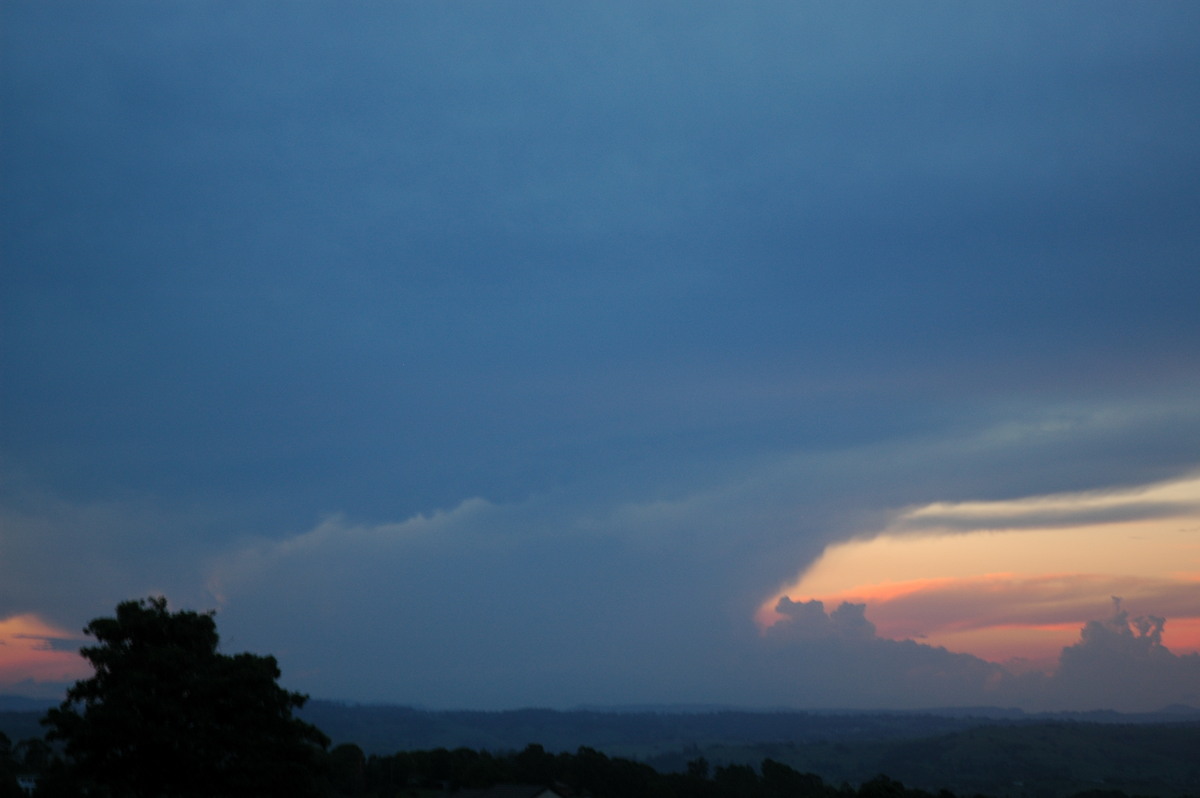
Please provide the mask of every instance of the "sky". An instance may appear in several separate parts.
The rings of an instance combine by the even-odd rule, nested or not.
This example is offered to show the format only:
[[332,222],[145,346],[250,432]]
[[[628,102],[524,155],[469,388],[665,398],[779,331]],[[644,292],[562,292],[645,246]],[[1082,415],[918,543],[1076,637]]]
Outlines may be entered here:
[[86,672],[81,627],[125,600],[164,594],[177,609],[216,609],[223,650],[275,654],[286,686],[320,698],[473,709],[653,705],[825,708],[1012,706],[1034,711],[1200,706],[1200,388],[1200,8],[1192,3],[870,3],[724,2],[295,3],[0,2],[0,692],[53,698]]

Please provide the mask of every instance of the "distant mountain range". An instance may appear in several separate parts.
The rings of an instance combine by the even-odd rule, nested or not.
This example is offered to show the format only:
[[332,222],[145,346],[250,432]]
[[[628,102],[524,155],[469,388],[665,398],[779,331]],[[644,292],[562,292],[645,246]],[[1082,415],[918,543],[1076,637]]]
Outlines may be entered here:
[[[1154,712],[1133,714],[1104,710],[1085,712],[1027,713],[1018,709],[994,707],[951,707],[916,710],[798,710],[787,708],[757,710],[715,705],[654,705],[586,706],[571,710],[527,709],[499,711],[443,711],[388,704],[346,702],[311,699],[300,714],[323,729],[337,742],[354,742],[371,754],[423,748],[463,746],[496,750],[522,747],[532,741],[553,750],[573,750],[580,745],[594,746],[636,741],[737,741],[752,742],[805,738],[817,734],[824,738],[914,736],[917,732],[952,731],[997,722],[1042,722],[1065,721],[1138,724],[1200,722],[1200,708],[1175,704]],[[0,712],[27,728],[30,718],[58,705],[59,699],[0,694]]]
[[0,711],[37,711],[42,712],[59,704],[61,699],[32,698],[25,696],[0,694]]
[[336,742],[353,742],[369,753],[387,753],[403,750],[463,747],[495,751],[518,750],[533,742],[553,751],[573,751],[582,745],[629,756],[697,746],[759,743],[912,739],[953,733],[987,725],[1024,725],[1069,722],[1097,724],[1200,724],[1200,709],[1177,705],[1152,713],[1126,714],[1109,711],[1029,714],[1019,710],[991,707],[931,709],[919,711],[793,710],[762,711],[668,706],[581,709],[568,711],[533,709],[489,712],[473,711],[433,711],[390,705],[355,704],[316,700],[308,703],[300,715],[325,731]]
[[[575,751],[580,745],[637,758],[704,746],[910,739],[957,733],[982,726],[1063,723],[1158,725],[1163,724],[1200,724],[1200,709],[1176,704],[1151,713],[1130,714],[1107,711],[1059,713],[1027,713],[1014,708],[980,707],[893,711],[829,710],[751,710],[714,706],[648,705],[580,708],[573,710],[526,709],[501,711],[440,711],[393,705],[311,700],[299,714],[328,734],[335,744],[354,743],[370,754],[387,754],[405,750],[466,747],[479,750],[513,751],[535,742],[552,751]],[[42,734],[38,721],[46,710],[58,704],[57,700],[0,694],[0,730],[13,741]]]

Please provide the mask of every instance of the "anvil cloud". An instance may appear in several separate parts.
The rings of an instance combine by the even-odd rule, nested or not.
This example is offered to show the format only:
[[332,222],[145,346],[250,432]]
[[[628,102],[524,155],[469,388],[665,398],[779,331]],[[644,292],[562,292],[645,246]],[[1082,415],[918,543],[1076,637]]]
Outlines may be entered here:
[[[82,625],[126,599],[161,592],[177,605],[217,609],[226,647],[276,653],[289,684],[317,696],[479,707],[656,702],[813,706],[847,701],[888,707],[932,698],[900,674],[959,673],[946,702],[1109,705],[1129,696],[1098,677],[1071,696],[1052,675],[986,694],[1005,651],[938,650],[933,633],[985,616],[947,617],[948,597],[978,573],[940,572],[942,589],[910,592],[903,625],[867,595],[793,595],[796,606],[824,597],[823,616],[862,602],[863,639],[762,632],[754,616],[841,544],[904,533],[915,523],[948,545],[1024,502],[1185,483],[1200,469],[1200,288],[1199,11],[1185,4],[1012,3],[1001,8],[740,3],[289,4],[4,3],[0,39],[0,618],[6,651],[44,652],[0,659],[0,688],[56,692],[71,676],[55,664]],[[1171,636],[1196,605],[1141,571],[1115,571],[1092,585],[1058,650],[1127,651],[1126,663],[1182,661],[1141,703],[1194,700],[1190,649]],[[1125,513],[1096,504],[1080,530],[1162,518],[1170,496]],[[995,616],[1042,590],[1050,570],[1016,568]],[[1042,504],[1012,534],[1061,527],[1063,508]],[[1113,614],[1108,593],[1135,578],[1148,588]],[[1161,636],[1141,635],[1131,619],[1166,616]],[[1064,654],[1061,669],[1101,660]],[[1192,548],[1178,570],[1197,572]]]

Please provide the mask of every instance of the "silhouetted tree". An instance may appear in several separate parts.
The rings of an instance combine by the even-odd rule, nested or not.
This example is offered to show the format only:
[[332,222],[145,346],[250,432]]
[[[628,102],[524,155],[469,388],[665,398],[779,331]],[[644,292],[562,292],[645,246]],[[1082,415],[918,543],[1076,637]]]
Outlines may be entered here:
[[343,743],[332,749],[327,757],[327,767],[332,791],[337,795],[351,796],[361,794],[365,789],[365,772],[366,758],[364,753],[358,745],[351,743]]
[[900,781],[881,774],[860,785],[858,792],[859,798],[903,798],[907,792],[905,786]]
[[719,795],[731,798],[753,798],[761,794],[759,778],[753,768],[746,765],[731,764],[716,768],[713,777]]
[[17,773],[18,759],[14,754],[10,739],[4,733],[0,731],[0,798],[16,798],[23,795],[17,783]]
[[40,774],[49,766],[53,758],[53,752],[51,748],[44,740],[35,737],[22,740],[12,747],[12,757],[19,770],[27,774]]
[[213,613],[169,612],[165,597],[152,598],[118,604],[115,617],[96,618],[83,630],[98,642],[80,651],[95,669],[94,677],[76,682],[59,708],[50,710],[43,720],[49,739],[63,741],[70,773],[88,790],[114,798],[152,796],[231,796],[317,795],[318,754],[330,742],[317,728],[292,716],[307,698],[277,685],[280,674],[275,658],[245,653],[231,656],[218,653],[218,638]]
[[761,764],[762,783],[766,794],[775,798],[815,798],[824,795],[827,791],[822,779],[816,774],[799,772],[785,764],[766,757]]
[[514,756],[514,762],[516,778],[521,781],[533,784],[549,785],[554,782],[557,770],[557,764],[554,756],[546,752],[541,744],[531,744]]
[[698,779],[707,779],[709,774],[709,764],[706,758],[702,756],[686,763],[686,771],[688,776]]

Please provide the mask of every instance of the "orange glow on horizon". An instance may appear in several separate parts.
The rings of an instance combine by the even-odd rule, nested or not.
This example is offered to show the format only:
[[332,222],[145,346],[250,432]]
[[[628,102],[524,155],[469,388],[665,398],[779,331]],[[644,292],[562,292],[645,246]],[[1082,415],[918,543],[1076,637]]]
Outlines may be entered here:
[[795,601],[821,600],[829,612],[844,602],[866,605],[866,615],[882,638],[914,640],[1002,663],[1016,659],[1053,663],[1062,648],[1076,643],[1085,622],[1106,617],[1113,596],[1121,596],[1131,617],[1151,615],[1167,618],[1162,642],[1175,653],[1200,652],[1200,477],[1131,491],[1041,497],[1010,502],[936,503],[906,511],[875,538],[832,545],[791,585],[769,597],[759,608],[754,619],[763,630],[785,618],[774,609],[784,595]]
[[83,639],[51,625],[34,614],[24,614],[0,620],[0,686],[8,686],[27,681],[40,682],[60,682],[86,678],[90,673],[90,668],[77,652],[54,647],[54,641],[73,641]]

